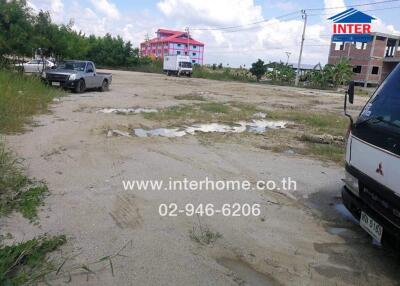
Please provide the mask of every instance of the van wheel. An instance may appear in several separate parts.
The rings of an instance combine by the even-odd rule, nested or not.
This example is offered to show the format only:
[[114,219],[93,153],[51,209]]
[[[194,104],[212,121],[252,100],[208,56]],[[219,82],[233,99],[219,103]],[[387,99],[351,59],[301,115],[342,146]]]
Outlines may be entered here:
[[82,93],[84,92],[86,88],[85,83],[83,79],[81,79],[77,84],[74,91],[77,93]]
[[102,85],[100,88],[100,91],[103,92],[108,91],[109,89],[109,84],[107,80],[103,80]]

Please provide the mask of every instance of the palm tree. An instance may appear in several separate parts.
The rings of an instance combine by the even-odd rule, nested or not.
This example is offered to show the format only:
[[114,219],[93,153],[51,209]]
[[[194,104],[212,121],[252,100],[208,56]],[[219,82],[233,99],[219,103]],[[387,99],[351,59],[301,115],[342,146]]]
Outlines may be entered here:
[[339,62],[334,66],[333,73],[333,82],[335,86],[342,85],[346,84],[351,78],[353,74],[352,67],[348,58],[341,58]]

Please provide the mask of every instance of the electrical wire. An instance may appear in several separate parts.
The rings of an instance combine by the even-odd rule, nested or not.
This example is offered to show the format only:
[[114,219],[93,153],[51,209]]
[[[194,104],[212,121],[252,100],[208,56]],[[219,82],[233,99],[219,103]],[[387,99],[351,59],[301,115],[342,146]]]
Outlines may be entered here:
[[386,3],[399,2],[400,0],[388,0],[384,1],[374,2],[358,4],[344,6],[336,7],[318,8],[310,8],[304,10],[311,11],[325,10],[334,9],[349,8],[366,6],[383,4]]
[[[242,29],[238,29],[248,26],[256,25],[267,22],[274,19],[282,19],[287,17],[301,12],[299,9],[290,13],[267,19],[263,19],[258,21],[246,24],[238,25],[234,26],[218,27],[211,28],[207,27],[203,28],[191,28],[191,30],[196,31],[218,31],[236,29],[234,32],[242,31]],[[384,0],[386,1],[381,1],[366,3],[358,4],[343,6],[332,7],[322,8],[310,8],[302,9],[308,11],[312,11],[329,10],[334,9],[360,7],[365,6],[378,5],[387,3],[400,2],[400,0]],[[389,7],[387,8],[381,8],[365,10],[365,12],[370,11],[386,10],[387,9],[398,8],[396,7]],[[315,16],[320,15],[322,16],[327,14],[309,14],[306,16]]]
[[246,24],[239,25],[233,26],[224,27],[208,28],[191,28],[190,30],[202,31],[206,31],[225,30],[234,29],[243,27],[247,26],[256,25],[265,22],[267,22],[273,19],[280,19],[296,14],[300,12],[301,11],[295,11],[290,13],[275,17],[269,19],[265,19],[258,21]]
[[[377,8],[374,9],[362,10],[362,12],[366,12],[377,11],[386,10],[399,9],[400,7],[400,6],[395,6],[393,7]],[[309,14],[306,16],[329,16],[332,14],[326,13],[320,13],[316,14]]]

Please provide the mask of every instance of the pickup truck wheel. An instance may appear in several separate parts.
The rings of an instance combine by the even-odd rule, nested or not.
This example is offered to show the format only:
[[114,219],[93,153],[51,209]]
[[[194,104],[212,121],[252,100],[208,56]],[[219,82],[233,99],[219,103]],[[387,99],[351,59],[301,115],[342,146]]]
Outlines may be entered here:
[[85,83],[83,79],[80,79],[75,88],[75,92],[77,93],[81,93],[84,92],[86,88]]
[[101,93],[102,92],[110,90],[109,89],[109,84],[107,80],[103,80],[102,85],[100,88]]

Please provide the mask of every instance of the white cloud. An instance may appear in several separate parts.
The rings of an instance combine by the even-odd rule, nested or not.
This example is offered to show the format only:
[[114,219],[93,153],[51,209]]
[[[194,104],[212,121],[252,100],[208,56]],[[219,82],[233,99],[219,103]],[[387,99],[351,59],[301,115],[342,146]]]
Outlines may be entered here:
[[[286,51],[291,53],[290,62],[297,62],[303,23],[299,13],[297,19],[287,20],[272,19],[260,25],[249,25],[237,32],[223,31],[206,31],[196,30],[196,27],[207,27],[244,25],[262,20],[262,8],[250,0],[221,0],[217,1],[209,0],[200,1],[178,0],[162,0],[157,4],[160,11],[170,20],[178,18],[182,20],[184,24],[193,27],[192,34],[196,39],[205,43],[205,63],[228,63],[232,66],[247,65],[259,58],[265,61],[286,61]],[[303,62],[310,63],[327,62],[327,50],[318,46],[309,46],[304,53]],[[326,31],[322,24],[314,24],[307,27],[307,37],[312,40],[310,44],[328,45],[327,41],[319,36]],[[293,3],[286,1],[281,9],[287,8]]]
[[262,7],[254,4],[253,0],[204,0],[200,1],[184,0],[161,0],[157,5],[160,11],[169,18],[179,19],[181,21],[188,24],[213,25],[213,26],[224,25],[237,25],[244,24],[262,19]]
[[28,6],[32,8],[35,12],[39,12],[40,10],[49,11],[52,18],[54,20],[57,22],[62,22],[62,21],[64,17],[64,5],[62,1],[63,0],[29,0],[31,1],[27,1]]
[[[191,27],[191,32],[194,38],[205,43],[205,63],[228,63],[232,66],[247,65],[260,58],[266,61],[286,61],[286,52],[291,52],[290,63],[297,63],[303,22],[299,13],[296,19],[272,19],[261,24],[245,26],[240,32],[218,31],[207,31],[195,30],[196,27],[217,27],[243,25],[264,19],[262,9],[270,9],[278,1],[272,0],[264,3],[262,7],[251,0],[158,0],[157,7],[162,14],[155,17],[155,11],[150,10],[134,11],[119,11],[116,5],[110,0],[89,0],[85,1],[69,0],[68,6],[66,0],[29,0],[29,5],[37,11],[41,9],[50,11],[53,18],[59,23],[68,23],[70,18],[74,18],[74,29],[88,34],[103,35],[108,32],[115,36],[119,34],[126,40],[131,41],[134,46],[138,46],[144,39],[147,33],[151,38],[159,27],[182,30],[187,26]],[[303,63],[314,64],[319,62],[326,63],[328,57],[330,36],[332,28],[331,21],[326,19],[335,13],[342,12],[345,8],[318,10],[324,16],[311,18],[307,26],[305,46],[303,53]],[[399,32],[391,25],[387,25],[379,19],[375,23],[375,30],[388,33]],[[345,5],[343,0],[324,0],[325,7],[341,7]],[[290,0],[285,1],[282,9],[291,5]]]
[[120,13],[118,9],[115,4],[107,0],[90,0],[95,9],[109,18],[112,19],[116,20],[120,18]]

